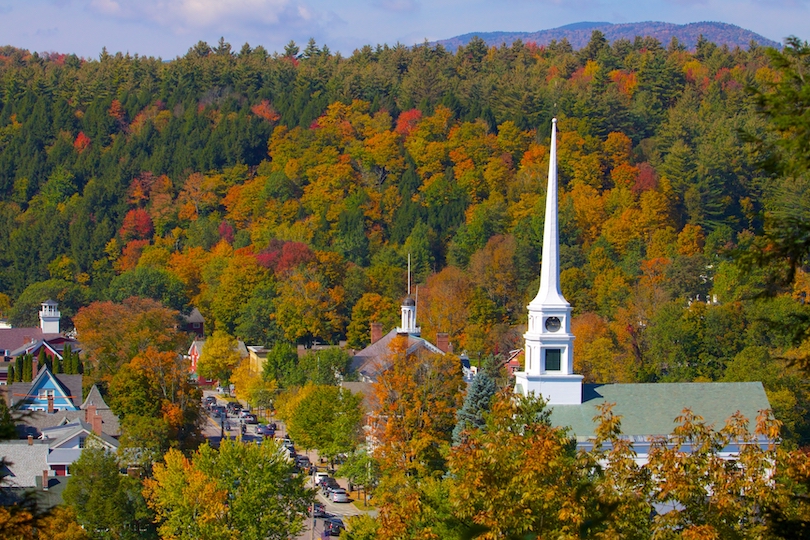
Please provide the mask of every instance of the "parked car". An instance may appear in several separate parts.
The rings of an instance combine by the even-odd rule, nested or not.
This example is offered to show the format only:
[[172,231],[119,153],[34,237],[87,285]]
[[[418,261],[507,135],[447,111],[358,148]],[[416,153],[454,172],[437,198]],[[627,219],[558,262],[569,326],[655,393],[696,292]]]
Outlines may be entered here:
[[228,402],[227,407],[227,412],[232,415],[235,415],[239,414],[242,410],[242,405],[236,402]]
[[226,413],[226,410],[224,406],[218,405],[216,405],[211,408],[212,416],[215,418],[220,418],[225,417]]
[[340,536],[341,531],[345,530],[345,526],[340,518],[336,517],[332,517],[324,520],[324,532],[331,536]]
[[304,470],[308,470],[311,464],[310,460],[308,456],[302,455],[296,456],[296,465],[299,469]]
[[313,508],[313,518],[326,518],[333,517],[327,511],[326,513],[325,505],[321,503],[314,503]]
[[245,414],[241,419],[241,421],[245,424],[258,424],[258,420],[255,414]]
[[328,473],[320,471],[319,472],[315,472],[314,477],[314,484],[315,486],[319,486],[325,479],[329,477]]
[[347,503],[349,502],[349,498],[348,494],[345,489],[341,488],[335,488],[330,491],[330,499],[334,502]]
[[322,492],[328,496],[332,490],[337,489],[342,487],[339,484],[334,478],[329,477],[321,482],[321,486]]

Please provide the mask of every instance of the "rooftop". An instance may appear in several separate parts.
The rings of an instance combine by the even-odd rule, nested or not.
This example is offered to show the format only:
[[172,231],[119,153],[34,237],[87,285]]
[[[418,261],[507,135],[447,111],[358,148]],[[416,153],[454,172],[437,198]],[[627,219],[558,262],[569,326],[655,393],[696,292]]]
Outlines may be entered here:
[[557,426],[568,426],[580,442],[593,437],[597,424],[594,418],[599,416],[598,407],[604,403],[616,403],[612,413],[621,417],[622,433],[627,437],[642,438],[669,435],[678,424],[675,420],[686,407],[716,429],[722,428],[730,417],[738,411],[749,421],[749,429],[753,430],[759,411],[771,408],[761,382],[745,382],[741,383],[649,383],[627,384],[583,384],[583,403],[579,405],[553,405],[551,423]]

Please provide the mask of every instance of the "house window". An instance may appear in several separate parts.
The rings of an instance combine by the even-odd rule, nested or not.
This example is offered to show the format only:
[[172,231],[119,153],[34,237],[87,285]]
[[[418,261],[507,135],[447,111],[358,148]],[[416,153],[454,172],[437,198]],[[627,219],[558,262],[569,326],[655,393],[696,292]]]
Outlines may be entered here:
[[46,400],[49,396],[54,397],[56,392],[52,389],[40,389],[39,392],[39,396],[38,394],[39,399]]
[[80,437],[79,440],[79,448],[81,449],[85,448],[86,437]]
[[545,371],[560,371],[561,367],[561,349],[545,349]]

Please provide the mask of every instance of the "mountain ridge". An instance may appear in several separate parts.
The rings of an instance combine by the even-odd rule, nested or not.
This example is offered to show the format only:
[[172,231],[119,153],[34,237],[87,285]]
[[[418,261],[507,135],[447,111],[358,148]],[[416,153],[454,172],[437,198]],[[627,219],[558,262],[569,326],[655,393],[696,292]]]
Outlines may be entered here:
[[665,45],[674,37],[690,50],[694,50],[700,35],[709,41],[721,46],[746,48],[753,41],[760,45],[781,48],[781,44],[752,31],[732,24],[713,21],[706,21],[684,24],[678,24],[655,21],[616,24],[612,23],[583,21],[555,28],[533,32],[510,32],[506,31],[484,32],[472,32],[434,42],[452,50],[466,45],[476,36],[483,40],[490,46],[510,45],[519,39],[525,42],[533,42],[539,45],[547,45],[553,40],[560,41],[566,38],[576,50],[587,45],[594,30],[602,31],[609,43],[620,39],[633,40],[636,36],[653,37]]

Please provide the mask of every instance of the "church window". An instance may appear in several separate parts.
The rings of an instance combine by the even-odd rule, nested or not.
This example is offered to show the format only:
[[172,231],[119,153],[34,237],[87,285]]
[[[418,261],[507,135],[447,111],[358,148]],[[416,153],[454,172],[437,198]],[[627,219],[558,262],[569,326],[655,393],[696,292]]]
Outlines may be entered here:
[[560,371],[561,367],[561,349],[545,349],[545,371]]

